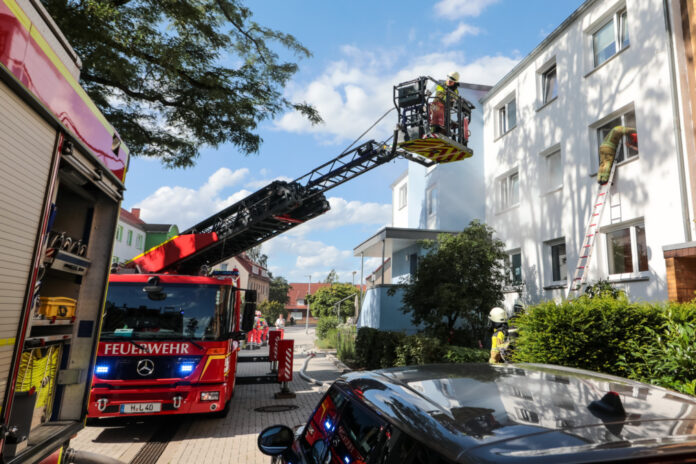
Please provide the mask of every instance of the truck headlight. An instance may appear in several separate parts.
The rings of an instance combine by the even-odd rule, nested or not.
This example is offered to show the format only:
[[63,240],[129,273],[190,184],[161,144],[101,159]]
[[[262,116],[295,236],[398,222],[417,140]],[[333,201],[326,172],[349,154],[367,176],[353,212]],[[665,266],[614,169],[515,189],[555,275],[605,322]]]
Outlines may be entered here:
[[219,399],[219,391],[212,391],[208,392],[201,392],[200,395],[200,400],[203,401],[218,401]]

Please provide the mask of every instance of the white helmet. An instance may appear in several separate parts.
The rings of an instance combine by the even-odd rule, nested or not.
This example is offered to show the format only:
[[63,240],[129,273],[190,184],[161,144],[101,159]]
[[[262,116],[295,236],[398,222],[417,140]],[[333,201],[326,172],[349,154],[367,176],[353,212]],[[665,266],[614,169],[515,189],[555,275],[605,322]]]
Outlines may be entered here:
[[503,308],[499,307],[495,307],[490,310],[488,318],[495,323],[503,323],[507,321],[507,313]]
[[458,82],[460,77],[459,73],[456,71],[450,72],[447,76],[448,79],[453,81]]

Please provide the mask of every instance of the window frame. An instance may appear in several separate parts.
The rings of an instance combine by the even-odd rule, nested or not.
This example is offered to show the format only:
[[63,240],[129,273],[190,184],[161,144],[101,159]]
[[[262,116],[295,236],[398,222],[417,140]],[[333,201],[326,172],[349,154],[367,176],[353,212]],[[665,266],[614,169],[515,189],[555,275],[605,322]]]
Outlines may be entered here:
[[135,245],[136,249],[141,250],[144,248],[144,238],[143,234],[136,234],[136,238]]
[[426,213],[428,217],[433,217],[437,215],[438,201],[438,190],[436,186],[429,188],[426,192]]
[[[546,280],[550,286],[559,285],[566,285],[568,281],[568,270],[567,253],[568,249],[565,237],[562,237],[545,242],[545,252],[546,262],[550,265],[546,276]],[[558,263],[559,278],[555,279],[556,263],[554,257],[554,248],[562,245],[564,248],[565,263]],[[562,265],[565,264],[565,276],[561,276]]]
[[128,230],[126,236],[126,243],[128,246],[132,246],[133,232],[133,230]]
[[[508,171],[496,179],[496,200],[498,212],[503,212],[514,208],[520,206],[520,179],[519,168],[517,167]],[[512,185],[513,187],[512,178],[517,177],[516,188],[517,197],[515,203],[511,202],[512,192],[513,194]]]
[[[550,103],[558,98],[558,80],[557,65],[555,61],[547,66],[541,73],[541,102],[542,106],[546,105]],[[554,91],[553,95],[549,99],[548,95],[547,87],[549,75],[552,71],[554,75]]]
[[[630,46],[630,34],[627,27],[628,20],[627,9],[625,4],[618,8],[610,15],[602,21],[597,24],[592,30],[590,34],[590,40],[592,56],[592,69],[598,68],[622,51]],[[614,51],[600,62],[598,62],[598,53],[595,48],[595,37],[610,24],[612,25],[613,39],[611,43],[614,47]],[[606,48],[599,52],[606,50]]]
[[117,226],[116,235],[116,241],[121,242],[122,242],[123,236],[123,232],[124,228],[123,225],[119,225]]
[[407,205],[407,185],[409,184],[403,184],[403,185],[399,187],[398,194],[398,209],[400,210],[406,207]]
[[[602,235],[604,236],[602,241],[604,248],[606,270],[609,281],[613,281],[628,280],[646,278],[650,276],[650,266],[645,223],[643,217],[635,220],[612,225],[601,230]],[[629,235],[631,251],[631,261],[632,271],[628,272],[612,273],[611,256],[612,247],[610,243],[610,234],[627,229],[629,230]],[[644,251],[644,256],[646,268],[643,270],[640,269],[641,263],[641,257],[640,252],[641,245]],[[643,243],[639,244],[637,228],[643,228]]]
[[[609,126],[620,125],[626,127],[635,127],[638,132],[637,119],[635,107],[632,104],[627,107],[615,112],[593,124],[591,128],[594,140],[593,148],[592,161],[593,175],[597,173],[599,168],[599,149],[606,134],[602,135],[601,131]],[[639,150],[632,154],[634,151],[627,146],[626,136],[623,136],[617,150],[615,157],[615,162],[617,166],[639,159],[640,155],[640,143]],[[634,124],[627,124],[627,116],[632,113]],[[609,124],[617,120],[618,124]],[[628,152],[629,156],[625,156]]]
[[[508,267],[507,276],[509,280],[510,286],[514,287],[522,285],[524,282],[523,270],[522,261],[522,254],[521,249],[513,249],[506,252],[507,258],[507,263]],[[515,280],[514,273],[513,256],[517,256],[515,255],[519,255],[519,281]]]
[[[543,159],[542,161],[543,165],[544,178],[542,195],[555,192],[561,190],[564,185],[563,158],[560,144],[557,144],[541,152],[540,154]],[[552,184],[552,178],[551,174],[550,161],[551,157],[555,156],[558,155],[559,171],[559,177],[558,182]]]
[[[503,100],[501,104],[496,107],[496,112],[498,133],[498,137],[502,137],[518,126],[517,125],[517,112],[516,97],[514,94]],[[514,118],[514,124],[510,126],[510,115],[512,114]],[[511,104],[514,105],[514,111],[510,111]]]

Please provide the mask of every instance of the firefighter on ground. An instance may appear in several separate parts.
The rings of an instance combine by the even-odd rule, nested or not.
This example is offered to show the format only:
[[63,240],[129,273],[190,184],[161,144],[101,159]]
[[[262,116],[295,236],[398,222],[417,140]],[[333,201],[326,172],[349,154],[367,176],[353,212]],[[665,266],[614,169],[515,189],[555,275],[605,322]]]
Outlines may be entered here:
[[[430,106],[430,124],[432,133],[440,133],[444,132],[445,116],[445,110],[448,103],[451,109],[453,102],[453,95],[459,96],[458,88],[459,84],[459,73],[455,71],[448,74],[443,86],[442,82],[436,86],[434,99]],[[448,98],[448,89],[450,93]]]
[[600,163],[598,173],[598,182],[601,184],[607,184],[618,145],[624,135],[627,135],[627,146],[632,149],[638,151],[637,140],[637,133],[635,128],[620,126],[616,126],[607,134],[599,148]]
[[503,362],[503,356],[500,350],[504,351],[508,345],[507,334],[508,328],[506,311],[500,307],[495,307],[491,309],[488,317],[493,329],[493,333],[491,341],[491,347],[489,363],[499,363]]

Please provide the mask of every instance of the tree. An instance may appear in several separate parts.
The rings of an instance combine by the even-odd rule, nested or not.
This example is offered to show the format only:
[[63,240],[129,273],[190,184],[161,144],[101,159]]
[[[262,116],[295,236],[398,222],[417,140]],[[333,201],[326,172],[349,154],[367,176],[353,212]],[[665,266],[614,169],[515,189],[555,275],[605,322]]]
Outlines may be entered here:
[[[217,147],[224,143],[231,143],[247,154],[257,152],[262,141],[256,130],[260,121],[294,108],[314,123],[322,122],[316,110],[306,103],[293,103],[283,97],[282,89],[299,68],[293,61],[312,55],[293,36],[261,26],[252,20],[252,11],[241,4],[243,0],[198,0],[194,2],[170,0],[41,0],[82,60],[81,83],[97,106],[114,126],[134,154],[160,158],[167,167],[191,167],[202,146]],[[275,49],[290,51],[292,61],[282,60]]]
[[343,300],[339,306],[338,312],[341,318],[353,317],[355,312],[354,298],[346,298],[359,292],[354,285],[349,284],[335,283],[330,286],[323,287],[317,290],[310,298],[311,311],[313,316],[317,317],[336,316],[337,311],[336,304],[341,300]]
[[275,301],[266,300],[258,305],[258,310],[262,313],[269,325],[273,325],[280,314],[283,314],[284,318],[287,314],[287,311],[282,303]]
[[434,335],[444,338],[461,322],[469,340],[472,344],[477,340],[484,340],[487,336],[487,315],[491,308],[500,304],[503,296],[502,291],[505,280],[505,263],[504,243],[493,237],[493,229],[476,220],[457,235],[441,234],[436,241],[430,241],[423,243],[427,253],[420,258],[415,277],[411,282],[400,285],[403,290],[404,313],[410,314],[414,325],[424,324],[427,330]]
[[280,276],[274,278],[270,281],[269,296],[270,301],[278,302],[284,305],[288,304],[289,300],[289,292],[291,287],[285,278]]
[[246,251],[247,257],[252,261],[257,264],[265,268],[267,268],[268,255],[262,253],[261,245],[253,247]]
[[328,283],[333,284],[338,282],[338,276],[334,268],[329,273],[324,281],[324,283]]

